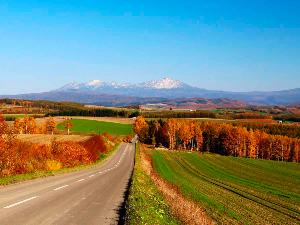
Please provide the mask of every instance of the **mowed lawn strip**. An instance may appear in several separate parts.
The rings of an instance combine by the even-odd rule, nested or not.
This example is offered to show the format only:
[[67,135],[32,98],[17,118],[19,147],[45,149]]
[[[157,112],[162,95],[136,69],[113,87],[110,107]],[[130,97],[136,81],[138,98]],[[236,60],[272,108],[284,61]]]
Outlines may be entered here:
[[[73,133],[80,133],[97,134],[101,134],[106,132],[111,134],[114,135],[124,135],[133,134],[132,125],[128,124],[124,124],[111,122],[98,121],[94,120],[76,119],[72,119],[73,128],[72,126],[71,131]],[[60,130],[64,130],[64,128],[63,123],[61,123],[56,127]]]
[[155,169],[161,176],[170,182],[178,186],[184,195],[189,198],[198,201],[207,211],[212,218],[219,223],[224,224],[299,224],[300,220],[300,165],[295,163],[278,162],[240,158],[222,156],[211,154],[205,154],[201,156],[196,153],[184,153],[161,151],[153,151],[152,156]]

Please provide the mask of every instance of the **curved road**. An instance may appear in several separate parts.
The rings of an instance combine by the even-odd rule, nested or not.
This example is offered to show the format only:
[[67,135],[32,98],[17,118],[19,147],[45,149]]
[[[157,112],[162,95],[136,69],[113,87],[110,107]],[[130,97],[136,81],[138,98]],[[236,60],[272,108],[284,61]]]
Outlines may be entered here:
[[118,224],[119,216],[119,211],[124,202],[124,196],[133,169],[134,159],[134,144],[122,144],[117,152],[102,164],[94,168],[35,180],[0,188],[0,225],[46,225],[50,224],[65,225],[71,225]]

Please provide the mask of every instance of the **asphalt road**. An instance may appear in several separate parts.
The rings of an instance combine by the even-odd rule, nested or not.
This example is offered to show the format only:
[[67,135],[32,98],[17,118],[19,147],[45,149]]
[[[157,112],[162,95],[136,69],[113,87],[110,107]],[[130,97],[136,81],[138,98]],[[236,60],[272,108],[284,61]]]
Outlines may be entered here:
[[65,225],[71,225],[118,224],[119,218],[119,211],[124,201],[124,196],[133,169],[134,159],[134,144],[122,144],[117,152],[104,163],[94,168],[35,180],[25,182],[0,188],[0,225],[46,225],[50,224]]

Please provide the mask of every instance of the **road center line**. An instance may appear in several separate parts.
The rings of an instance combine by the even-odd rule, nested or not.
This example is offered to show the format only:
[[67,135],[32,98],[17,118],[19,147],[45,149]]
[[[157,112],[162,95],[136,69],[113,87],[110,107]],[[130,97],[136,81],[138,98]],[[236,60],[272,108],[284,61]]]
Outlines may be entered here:
[[86,179],[81,179],[79,180],[75,181],[77,182],[81,182],[85,180]]
[[96,176],[93,174],[89,176],[90,178]]
[[34,197],[29,198],[16,203],[12,204],[8,206],[2,208],[8,209],[21,204],[27,202],[36,198],[38,198],[38,196],[34,196]]
[[66,185],[53,189],[55,191],[68,187],[70,185]]

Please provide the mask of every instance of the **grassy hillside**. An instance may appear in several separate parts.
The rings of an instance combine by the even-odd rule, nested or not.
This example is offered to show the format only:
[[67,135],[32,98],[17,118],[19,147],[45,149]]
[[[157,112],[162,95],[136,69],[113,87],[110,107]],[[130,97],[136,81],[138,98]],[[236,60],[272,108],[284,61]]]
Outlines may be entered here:
[[[72,122],[73,126],[71,130],[71,132],[78,133],[90,133],[101,134],[105,132],[109,133],[113,135],[127,135],[132,133],[132,125],[128,124],[123,124],[111,122],[98,121],[94,120],[77,119],[73,119]],[[58,126],[58,129],[63,130],[64,130],[64,126],[61,122]]]
[[222,156],[211,154],[205,154],[201,156],[196,153],[185,153],[161,151],[153,151],[152,156],[155,168],[160,175],[170,182],[178,186],[184,195],[196,201],[206,209],[208,214],[219,224],[300,224],[300,164],[283,162],[255,160]]

